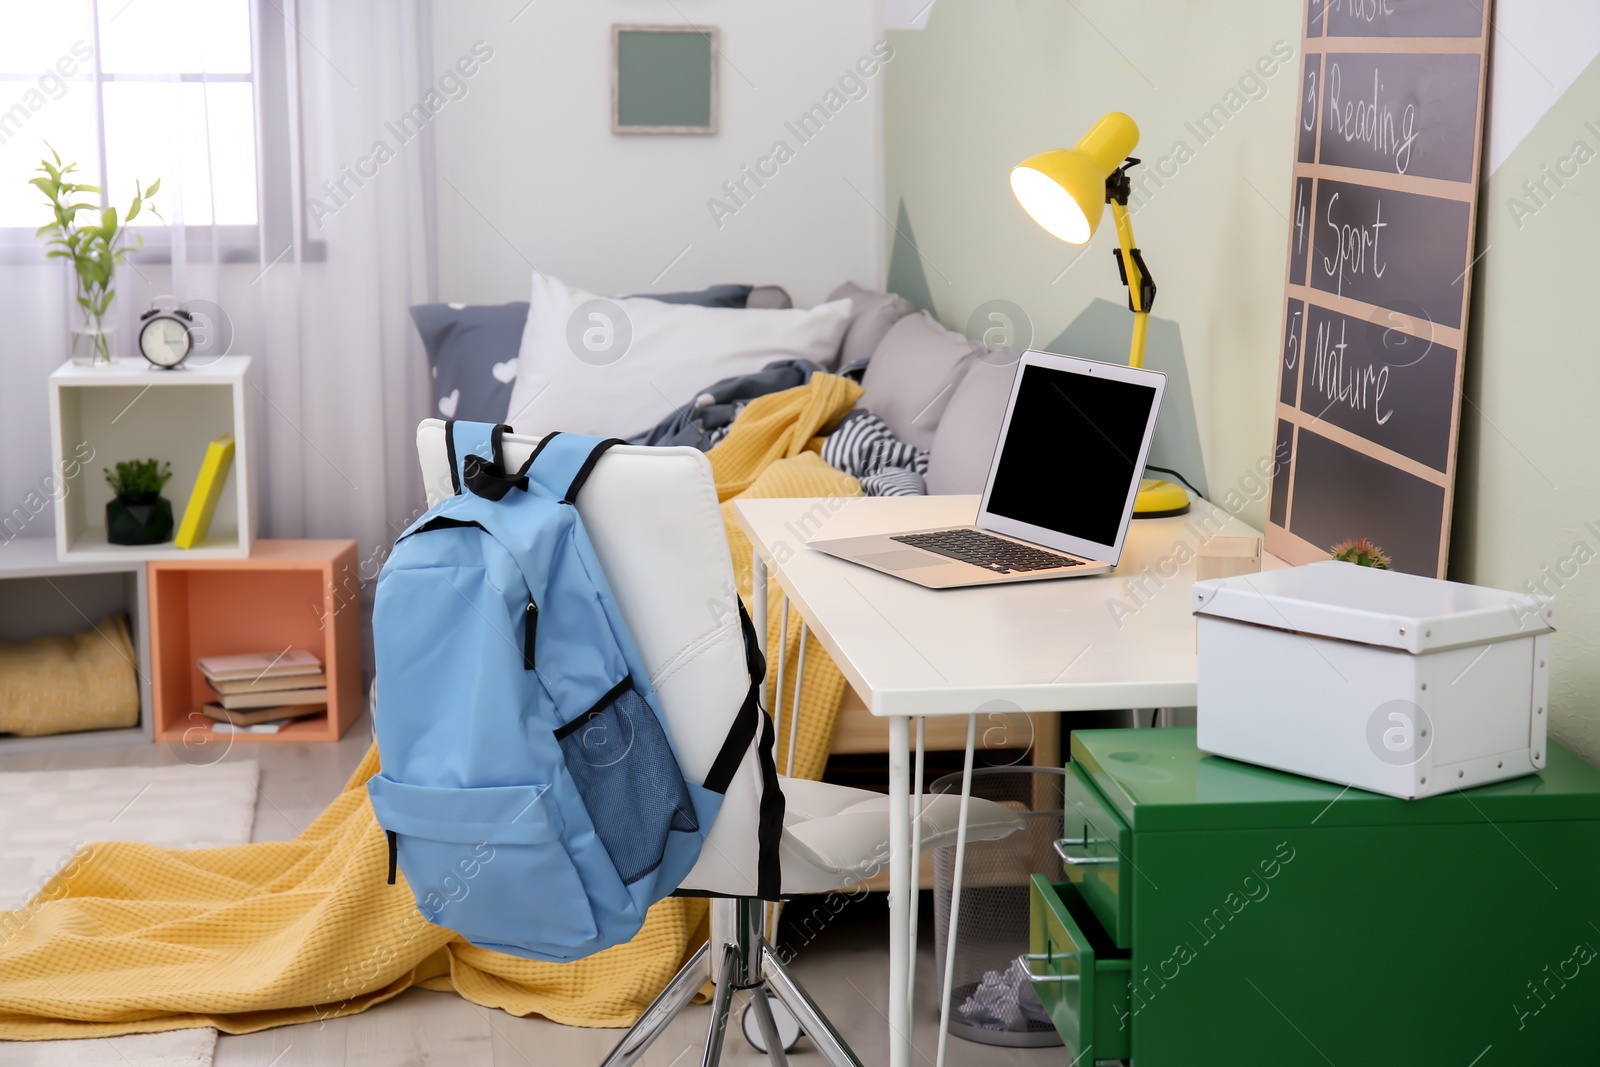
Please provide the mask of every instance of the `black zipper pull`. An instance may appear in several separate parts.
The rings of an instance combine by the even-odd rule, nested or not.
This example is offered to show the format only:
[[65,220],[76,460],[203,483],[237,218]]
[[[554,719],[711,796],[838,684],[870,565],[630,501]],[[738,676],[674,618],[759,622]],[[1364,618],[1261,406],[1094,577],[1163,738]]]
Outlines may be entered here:
[[530,597],[525,612],[526,623],[523,656],[525,670],[533,670],[535,665],[535,646],[538,617],[538,606]]

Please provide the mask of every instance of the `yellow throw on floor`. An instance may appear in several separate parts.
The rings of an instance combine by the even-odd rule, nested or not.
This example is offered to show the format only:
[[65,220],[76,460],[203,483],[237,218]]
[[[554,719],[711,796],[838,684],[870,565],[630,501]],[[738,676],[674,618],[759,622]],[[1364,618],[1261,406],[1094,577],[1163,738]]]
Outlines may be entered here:
[[[633,941],[565,965],[529,961],[475,947],[420,917],[408,886],[387,886],[387,842],[373,815],[364,784],[379,768],[374,747],[334,802],[296,840],[180,852],[135,843],[101,843],[81,852],[21,910],[0,913],[0,1039],[86,1038],[204,1026],[234,1034],[360,1012],[415,985],[456,992],[478,1004],[582,1026],[629,1026],[707,934],[705,901],[670,898],[656,905]],[[753,401],[710,455],[723,502],[738,496],[858,496],[858,482],[826,466],[807,445],[851,409],[861,390],[848,381],[820,373],[807,385]],[[825,762],[845,682],[819,647],[809,647],[795,774],[816,779]],[[728,531],[742,595],[750,592],[749,544],[730,521]],[[792,694],[799,625],[791,618],[788,693]],[[779,611],[770,618],[769,649],[777,653]],[[779,718],[780,739],[787,739],[787,719]]]

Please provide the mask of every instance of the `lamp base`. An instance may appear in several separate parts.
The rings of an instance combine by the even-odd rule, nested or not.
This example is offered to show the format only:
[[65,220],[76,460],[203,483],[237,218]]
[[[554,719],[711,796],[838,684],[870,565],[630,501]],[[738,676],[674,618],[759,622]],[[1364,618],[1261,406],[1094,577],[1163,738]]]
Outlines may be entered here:
[[1181,486],[1165,480],[1145,478],[1141,482],[1132,518],[1139,519],[1168,517],[1186,514],[1190,509],[1190,498],[1186,490]]

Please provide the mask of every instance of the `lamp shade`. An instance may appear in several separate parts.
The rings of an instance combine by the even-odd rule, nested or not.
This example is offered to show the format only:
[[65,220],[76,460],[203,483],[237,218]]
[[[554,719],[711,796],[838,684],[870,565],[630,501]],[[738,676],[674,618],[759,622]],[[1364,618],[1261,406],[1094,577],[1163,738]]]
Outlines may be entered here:
[[1063,241],[1074,244],[1085,244],[1092,236],[1102,216],[1106,197],[1106,181],[1138,143],[1139,131],[1133,119],[1122,112],[1111,112],[1102,117],[1072,149],[1057,149],[1036,154],[1014,167],[1010,176],[1012,191],[1023,208],[1042,228]]

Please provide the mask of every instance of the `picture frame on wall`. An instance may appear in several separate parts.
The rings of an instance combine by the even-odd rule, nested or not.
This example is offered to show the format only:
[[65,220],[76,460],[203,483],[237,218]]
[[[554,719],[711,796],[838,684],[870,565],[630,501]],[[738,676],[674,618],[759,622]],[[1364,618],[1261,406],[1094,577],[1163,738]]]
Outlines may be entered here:
[[718,29],[701,26],[613,24],[612,33],[611,117],[613,134],[711,135],[718,131],[719,94],[718,59],[720,53]]

